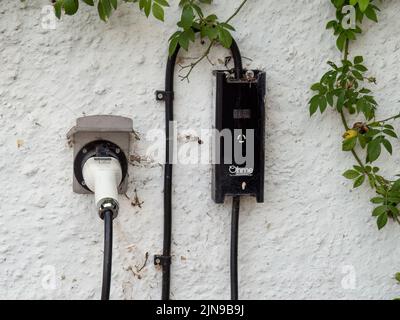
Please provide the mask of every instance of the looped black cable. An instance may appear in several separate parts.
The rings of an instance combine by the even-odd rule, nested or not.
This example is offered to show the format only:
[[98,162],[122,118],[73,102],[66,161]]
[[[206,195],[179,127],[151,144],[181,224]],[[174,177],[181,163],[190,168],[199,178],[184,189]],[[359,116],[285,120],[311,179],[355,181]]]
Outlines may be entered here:
[[104,251],[103,266],[103,270],[102,289],[101,300],[109,300],[111,283],[112,258],[113,229],[113,215],[112,211],[107,210],[104,214],[104,227],[105,225],[104,234]]
[[[172,163],[173,159],[173,136],[170,128],[170,124],[174,119],[173,111],[174,73],[177,58],[180,48],[179,43],[171,57],[169,57],[166,68],[165,92],[167,93],[164,98],[166,110],[165,108],[166,148],[166,162],[164,172],[164,228],[163,251],[163,257],[169,262],[162,264],[162,300],[170,300],[170,259],[171,255],[172,223],[172,181],[173,167]],[[236,42],[233,40],[231,47],[232,56],[234,61],[234,70],[235,76],[238,80],[242,77],[243,69],[241,53]]]

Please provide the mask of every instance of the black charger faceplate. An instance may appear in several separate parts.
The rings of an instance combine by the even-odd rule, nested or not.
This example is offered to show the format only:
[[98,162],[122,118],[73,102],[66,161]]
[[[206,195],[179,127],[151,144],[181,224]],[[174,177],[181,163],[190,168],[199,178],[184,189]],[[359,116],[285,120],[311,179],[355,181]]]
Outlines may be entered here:
[[[226,139],[219,135],[215,135],[213,143],[213,159],[212,198],[217,203],[223,203],[226,196],[254,196],[260,204],[264,201],[265,134],[265,109],[266,77],[265,72],[257,70],[248,70],[242,80],[235,79],[225,71],[216,71],[215,112],[215,126],[216,132],[230,131],[232,139]],[[237,163],[235,156],[235,150],[241,150],[242,155],[253,159],[252,163]],[[246,150],[249,143],[253,144],[246,136],[253,129],[254,145],[249,155]]]

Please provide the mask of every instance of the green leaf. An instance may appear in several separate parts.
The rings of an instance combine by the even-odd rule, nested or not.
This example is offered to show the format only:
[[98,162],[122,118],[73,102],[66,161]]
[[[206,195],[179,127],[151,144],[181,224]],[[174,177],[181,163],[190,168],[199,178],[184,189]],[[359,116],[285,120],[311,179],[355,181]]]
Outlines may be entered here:
[[359,81],[363,81],[364,79],[363,75],[359,72],[355,70],[353,70],[352,73],[356,79],[361,80]]
[[360,166],[354,165],[354,167],[353,165],[354,169],[360,173],[364,174],[364,171],[362,167]]
[[366,66],[360,64],[356,64],[355,66],[354,64],[354,68],[362,72],[365,72],[369,70],[365,67]]
[[215,40],[218,36],[218,32],[216,27],[214,26],[206,26],[202,28],[201,29],[201,33],[202,37],[208,37],[210,41],[211,41]]
[[66,14],[68,15],[72,15],[76,13],[79,7],[79,1],[77,0],[64,0],[63,2],[63,6]]
[[376,198],[372,198],[371,201],[373,204],[381,204],[385,202],[385,199],[381,197],[374,197]]
[[333,100],[333,96],[334,96],[332,92],[328,92],[326,95],[326,97],[328,104],[332,107],[334,102]]
[[322,83],[316,83],[312,85],[311,88],[312,91],[322,91],[324,87],[320,84]]
[[360,173],[354,170],[349,170],[347,171],[342,175],[346,178],[351,180],[355,179],[360,176]]
[[174,53],[175,52],[179,42],[179,36],[177,37],[175,37],[170,40],[169,49],[169,56],[171,57]]
[[106,20],[111,16],[112,8],[110,1],[111,0],[99,0],[99,4],[101,3],[103,8],[104,14],[106,18]]
[[377,220],[377,224],[379,229],[380,230],[385,227],[388,222],[388,214],[386,213],[384,213],[380,215]]
[[340,8],[344,5],[345,1],[346,0],[332,0],[332,2],[338,10]]
[[389,153],[390,154],[392,155],[393,153],[393,148],[391,144],[388,140],[384,139],[383,138],[382,143],[386,149]]
[[378,21],[377,15],[374,9],[370,6],[365,10],[365,16],[366,14],[367,18],[375,22],[379,22]]
[[336,43],[337,47],[341,52],[342,50],[343,52],[344,48],[347,38],[346,33],[344,32],[342,32],[339,36]]
[[398,217],[400,213],[399,209],[396,207],[392,205],[389,205],[389,209],[391,212],[393,216],[394,217]]
[[392,130],[388,129],[386,129],[382,131],[389,136],[394,138],[398,138],[397,134]]
[[370,0],[358,0],[358,3],[361,11],[364,12],[365,12],[370,3]]
[[169,3],[165,0],[154,0],[154,2],[158,3],[160,5],[165,7],[169,7]]
[[58,0],[54,5],[55,14],[58,19],[62,18],[61,17],[62,12],[62,8],[63,0]]
[[310,116],[311,116],[318,110],[319,104],[319,95],[315,96],[310,100]]
[[326,110],[327,106],[327,100],[325,96],[320,96],[319,102],[319,106],[321,114]]
[[220,23],[220,27],[221,25],[222,27],[231,31],[235,31],[235,29],[232,25],[225,23]]
[[117,9],[118,3],[118,1],[116,0],[110,0],[110,2],[113,8],[116,9]]
[[190,40],[187,33],[183,32],[183,34],[182,32],[178,39],[180,45],[184,50],[188,51],[189,43]]
[[353,187],[356,188],[360,187],[364,182],[365,180],[365,175],[361,176],[357,179],[356,180]]
[[375,189],[376,184],[375,177],[373,175],[369,174],[368,177],[369,183],[371,187],[371,188]]
[[149,16],[151,12],[152,4],[152,0],[147,0],[146,4],[145,2],[144,10],[146,17],[150,17]]
[[159,4],[155,3],[153,3],[152,10],[153,16],[157,19],[161,21],[164,21],[164,10]]
[[377,160],[379,157],[381,153],[381,139],[378,138],[373,140],[368,144],[367,152],[368,154],[368,159],[371,163]]
[[101,20],[106,21],[107,21],[107,17],[108,18],[105,11],[103,3],[101,0],[99,0],[98,5],[98,13]]
[[335,28],[337,26],[338,22],[336,20],[332,20],[328,22],[326,26],[326,30],[327,29]]
[[381,205],[383,206],[380,206],[374,209],[373,214],[374,217],[377,217],[387,212],[387,206],[385,205]]
[[361,64],[364,60],[362,56],[356,56],[354,59],[354,64],[356,65]]
[[218,28],[217,26],[219,40],[223,47],[228,48],[230,48],[232,44],[233,40],[233,39],[229,31],[223,28],[218,26]]
[[392,191],[400,191],[400,179],[398,180],[394,183],[392,187]]
[[357,139],[357,137],[354,137],[343,141],[342,148],[343,151],[350,151],[354,149],[356,145]]
[[358,137],[360,144],[363,150],[364,148],[365,150],[365,148],[367,145],[367,140],[364,135],[360,134],[359,133]]
[[395,278],[399,283],[400,281],[400,273],[396,273]]
[[337,103],[337,110],[340,111],[342,110],[345,100],[346,96],[346,92],[345,90],[341,90],[338,96]]
[[183,29],[187,29],[192,27],[195,16],[194,15],[193,9],[191,6],[187,5],[188,6],[185,6],[182,12],[180,24]]
[[94,1],[92,0],[81,0],[88,5],[93,6],[94,6]]

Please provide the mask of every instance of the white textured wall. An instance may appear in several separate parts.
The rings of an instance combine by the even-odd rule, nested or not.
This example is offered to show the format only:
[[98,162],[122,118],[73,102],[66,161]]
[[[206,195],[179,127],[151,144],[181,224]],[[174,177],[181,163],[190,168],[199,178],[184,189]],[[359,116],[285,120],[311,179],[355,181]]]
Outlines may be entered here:
[[[72,151],[67,145],[65,135],[80,115],[114,114],[133,117],[135,129],[143,138],[134,145],[136,155],[143,155],[149,144],[144,137],[150,128],[164,129],[164,105],[154,101],[154,90],[163,88],[168,36],[173,32],[178,13],[176,6],[168,11],[168,21],[164,25],[152,19],[148,20],[128,5],[122,6],[107,25],[100,21],[93,9],[85,8],[73,17],[64,17],[55,30],[46,31],[41,28],[41,8],[49,2],[28,0],[26,5],[13,1],[2,0],[0,6],[0,171],[1,182],[0,221],[0,298],[19,299],[98,299],[100,292],[102,264],[103,226],[93,209],[92,197],[73,194],[71,185]],[[368,202],[373,193],[366,186],[357,191],[350,191],[350,185],[340,174],[353,165],[352,156],[341,151],[341,124],[336,114],[330,112],[310,120],[308,114],[309,85],[319,79],[326,67],[325,61],[339,58],[332,35],[324,30],[326,21],[335,14],[328,0],[280,1],[252,0],[234,22],[238,31],[235,36],[245,56],[253,59],[251,67],[266,69],[268,82],[266,185],[266,203],[260,206],[250,199],[243,201],[240,228],[240,294],[244,299],[390,299],[400,293],[392,274],[400,270],[399,226],[391,224],[379,233]],[[210,166],[176,166],[174,177],[174,206],[172,292],[174,299],[229,299],[229,248],[230,202],[223,206],[215,205],[210,198]],[[161,274],[152,264],[152,256],[162,251],[162,167],[150,162],[132,165],[128,195],[133,196],[136,188],[143,207],[132,207],[129,200],[122,198],[121,214],[115,224],[112,299],[159,299]],[[366,24],[366,32],[352,49],[353,53],[364,54],[368,65],[378,80],[376,91],[380,117],[391,115],[399,110],[400,39],[396,33],[400,28],[399,1],[389,0],[382,6],[379,25]],[[176,117],[181,130],[209,128],[211,119],[211,66],[205,61],[195,70],[190,83],[178,83],[176,90]],[[397,150],[394,158],[384,157],[380,162],[388,174],[399,173],[400,159]],[[228,15],[233,1],[221,0],[212,8],[223,17]],[[357,285],[352,290],[342,286],[342,280],[354,270]],[[142,264],[147,251],[151,259],[138,278],[129,269]],[[55,269],[55,290],[48,290],[45,279]],[[228,54],[220,49],[213,51],[212,60],[217,63]],[[188,56],[198,56],[202,50],[198,44]]]

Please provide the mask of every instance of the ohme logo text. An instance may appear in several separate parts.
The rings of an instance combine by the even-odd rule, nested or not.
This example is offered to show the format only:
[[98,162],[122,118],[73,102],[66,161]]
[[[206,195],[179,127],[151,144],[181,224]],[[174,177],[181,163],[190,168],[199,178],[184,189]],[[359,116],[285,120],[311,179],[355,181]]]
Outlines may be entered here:
[[254,171],[254,169],[252,168],[242,168],[235,166],[230,166],[229,171],[232,177],[233,176],[252,176]]

